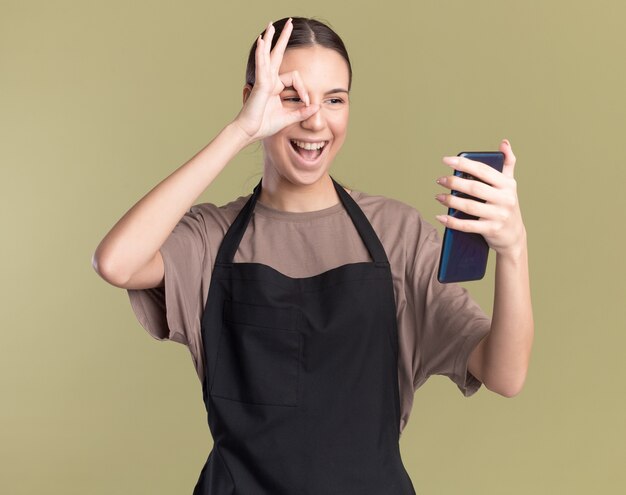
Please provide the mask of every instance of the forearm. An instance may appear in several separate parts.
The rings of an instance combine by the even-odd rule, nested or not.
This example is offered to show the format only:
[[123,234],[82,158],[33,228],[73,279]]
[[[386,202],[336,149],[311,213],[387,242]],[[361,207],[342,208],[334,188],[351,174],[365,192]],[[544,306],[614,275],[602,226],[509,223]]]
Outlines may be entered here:
[[534,333],[534,327],[530,291],[527,246],[525,237],[518,252],[496,255],[495,291],[491,330],[485,342],[484,355],[484,383],[489,389],[510,397],[519,393],[523,386],[528,369]]
[[152,259],[178,222],[233,157],[249,143],[243,132],[233,124],[229,124],[208,144],[184,164],[157,185],[142,198],[116,223],[99,244],[93,256],[94,267],[101,275],[106,273],[107,278],[121,282],[129,279],[132,275]]

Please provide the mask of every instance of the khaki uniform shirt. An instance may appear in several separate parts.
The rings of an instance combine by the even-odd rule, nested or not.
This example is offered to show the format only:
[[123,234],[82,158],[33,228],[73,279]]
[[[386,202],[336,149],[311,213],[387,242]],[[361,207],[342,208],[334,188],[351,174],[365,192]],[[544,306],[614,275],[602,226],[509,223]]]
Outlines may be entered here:
[[[447,375],[467,397],[475,393],[481,384],[467,369],[469,355],[490,329],[490,319],[471,298],[465,289],[455,284],[439,284],[437,276],[441,241],[437,231],[412,207],[397,200],[353,190],[349,193],[365,214],[383,244],[391,266],[397,312],[399,348],[398,363],[398,379],[401,412],[400,431],[406,426],[412,408],[414,392],[433,374]],[[179,222],[161,248],[165,272],[164,287],[140,290],[128,290],[132,307],[141,325],[156,339],[175,341],[188,346],[201,383],[204,373],[201,321],[217,251],[228,228],[250,196],[246,195],[220,206],[209,203],[194,205]],[[309,277],[345,264],[372,260],[342,202],[319,211],[289,212],[274,209],[258,202],[233,261],[263,263],[290,277],[298,278]]]

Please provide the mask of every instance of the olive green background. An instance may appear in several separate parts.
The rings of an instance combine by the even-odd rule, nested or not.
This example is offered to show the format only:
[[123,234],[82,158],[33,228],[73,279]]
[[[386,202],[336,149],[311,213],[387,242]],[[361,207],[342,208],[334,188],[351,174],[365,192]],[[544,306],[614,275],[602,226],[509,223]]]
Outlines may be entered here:
[[[352,58],[354,72],[349,137],[331,172],[354,189],[393,197],[417,207],[431,222],[443,208],[434,199],[437,177],[448,172],[440,157],[464,150],[492,150],[507,136],[518,158],[516,177],[528,234],[536,331],[532,359],[524,390],[516,398],[506,399],[483,388],[467,400],[446,377],[434,377],[417,391],[410,421],[400,440],[405,465],[419,494],[576,494],[621,492],[626,481],[626,431],[623,357],[626,343],[624,317],[624,153],[626,66],[624,62],[624,2],[460,1],[312,2],[36,1],[0,1],[0,130],[2,259],[0,373],[0,492],[8,494],[190,494],[212,445],[198,379],[185,346],[153,340],[135,320],[125,292],[102,281],[90,266],[93,250],[119,217],[156,184],[201,149],[239,110],[248,48],[268,21],[291,15],[315,16],[329,21],[344,39]],[[220,204],[251,191],[260,176],[262,157],[257,145],[240,153],[198,200]],[[493,254],[486,279],[466,285],[487,312],[492,310]]]

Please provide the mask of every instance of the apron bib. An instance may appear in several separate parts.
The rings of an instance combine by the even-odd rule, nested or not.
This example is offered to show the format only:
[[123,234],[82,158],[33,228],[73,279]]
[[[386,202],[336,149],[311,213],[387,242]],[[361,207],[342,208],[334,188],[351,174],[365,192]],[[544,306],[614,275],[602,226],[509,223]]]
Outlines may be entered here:
[[261,191],[261,181],[228,230],[218,251],[201,326],[206,369],[203,385],[203,397],[214,444],[194,490],[197,495],[415,495],[412,483],[402,463],[399,447],[399,428],[400,416],[397,361],[398,347],[396,308],[390,267],[384,248],[367,218],[352,197],[331,177],[336,191],[374,261],[346,264],[308,278],[292,278],[263,263],[232,263]]

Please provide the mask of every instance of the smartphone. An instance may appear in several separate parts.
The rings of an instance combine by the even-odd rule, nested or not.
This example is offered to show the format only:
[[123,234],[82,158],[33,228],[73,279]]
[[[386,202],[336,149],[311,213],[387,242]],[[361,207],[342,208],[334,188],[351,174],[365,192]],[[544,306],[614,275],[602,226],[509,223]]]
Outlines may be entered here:
[[[460,282],[478,280],[483,279],[486,269],[489,247],[482,235],[455,230],[445,227],[438,272],[438,279],[440,283]],[[485,163],[500,172],[503,170],[504,156],[503,152],[460,152],[458,156]],[[458,218],[475,220],[479,218],[449,207],[448,215]],[[452,189],[452,194],[459,197],[467,198],[482,202],[486,201]],[[480,180],[466,173],[455,170],[454,175],[467,179]]]

